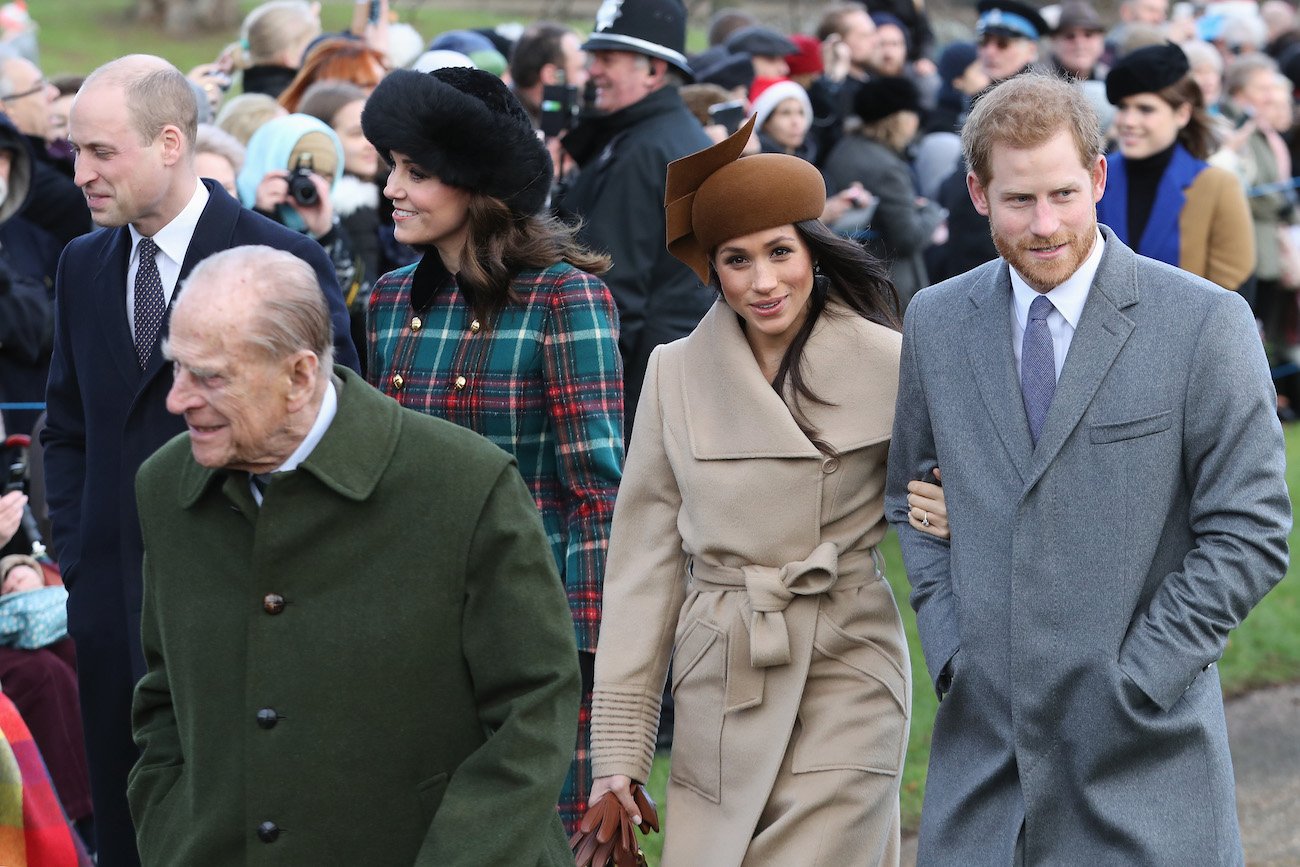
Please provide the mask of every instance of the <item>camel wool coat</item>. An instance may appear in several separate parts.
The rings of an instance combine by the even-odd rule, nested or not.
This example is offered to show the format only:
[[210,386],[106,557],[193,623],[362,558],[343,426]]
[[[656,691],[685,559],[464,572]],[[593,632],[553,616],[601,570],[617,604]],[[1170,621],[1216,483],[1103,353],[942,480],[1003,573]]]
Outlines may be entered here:
[[623,774],[644,782],[650,771],[665,675],[672,661],[675,728],[665,827],[664,865],[897,864],[898,786],[908,730],[911,685],[907,650],[894,597],[878,570],[874,547],[884,536],[883,493],[901,336],[832,302],[814,327],[803,356],[806,382],[826,404],[801,401],[803,413],[838,456],[819,453],[762,373],[734,313],[719,300],[689,337],[657,349],[650,361],[614,519],[605,585],[605,610],[597,653],[592,746],[595,777]]

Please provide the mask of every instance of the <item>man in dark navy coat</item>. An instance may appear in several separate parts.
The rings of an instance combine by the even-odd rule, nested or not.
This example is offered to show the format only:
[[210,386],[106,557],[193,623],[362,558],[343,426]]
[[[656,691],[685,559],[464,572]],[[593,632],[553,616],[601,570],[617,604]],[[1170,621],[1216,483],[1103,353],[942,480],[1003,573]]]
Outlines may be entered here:
[[136,864],[135,838],[125,796],[127,775],[138,755],[130,731],[131,691],[144,672],[140,633],[142,545],[134,489],[135,473],[146,458],[185,426],[164,407],[173,377],[159,350],[175,289],[197,263],[216,251],[256,243],[288,250],[313,265],[331,311],[337,360],[355,369],[359,357],[350,339],[346,308],[330,261],[317,242],[242,208],[217,183],[199,180],[192,163],[198,104],[183,74],[160,58],[138,55],[118,59],[94,71],[78,95],[70,115],[70,138],[77,150],[76,181],[100,230],[70,242],[62,256],[56,282],[56,330],[48,391],[48,425],[43,434],[50,515],[64,580],[69,590],[69,630],[76,642],[100,867]]

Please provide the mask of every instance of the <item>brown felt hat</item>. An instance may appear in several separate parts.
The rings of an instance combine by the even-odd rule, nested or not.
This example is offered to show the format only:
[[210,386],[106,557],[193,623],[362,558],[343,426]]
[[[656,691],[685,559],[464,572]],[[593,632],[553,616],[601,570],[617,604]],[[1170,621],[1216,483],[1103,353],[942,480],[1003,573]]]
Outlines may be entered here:
[[736,133],[715,145],[668,164],[665,200],[667,249],[692,269],[704,283],[709,281],[710,255],[722,242],[761,230],[821,217],[827,194],[823,177],[813,165],[798,157],[781,154],[763,154],[740,157],[755,124],[753,116]]

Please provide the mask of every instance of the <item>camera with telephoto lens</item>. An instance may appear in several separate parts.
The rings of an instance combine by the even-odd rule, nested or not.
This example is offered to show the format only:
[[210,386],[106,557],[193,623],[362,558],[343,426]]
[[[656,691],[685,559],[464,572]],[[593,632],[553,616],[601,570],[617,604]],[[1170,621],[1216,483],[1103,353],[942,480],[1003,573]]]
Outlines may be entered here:
[[317,205],[319,201],[319,192],[313,180],[313,160],[311,154],[304,154],[299,156],[297,163],[288,178],[289,192],[293,200],[301,206],[308,207]]

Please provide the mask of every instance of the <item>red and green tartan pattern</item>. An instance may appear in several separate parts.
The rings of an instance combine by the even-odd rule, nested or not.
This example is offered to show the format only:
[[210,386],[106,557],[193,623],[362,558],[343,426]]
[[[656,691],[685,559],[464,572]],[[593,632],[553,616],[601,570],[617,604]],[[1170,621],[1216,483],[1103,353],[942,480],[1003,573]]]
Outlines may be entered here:
[[0,747],[0,865],[7,867],[89,867],[92,863],[65,815],[44,763],[27,727],[9,698],[0,694],[0,733],[4,734]]
[[415,264],[380,277],[371,294],[368,327],[371,383],[404,406],[445,419],[479,433],[514,456],[540,510],[544,527],[568,594],[579,651],[595,652],[598,635],[605,555],[623,458],[621,358],[618,349],[618,314],[608,288],[597,278],[561,262],[546,269],[522,271],[511,285],[515,298],[493,322],[478,323],[454,281],[437,291],[427,311],[414,311],[410,303]]
[[578,733],[574,756],[562,790],[558,807],[567,835],[571,836],[576,832],[586,809],[592,781],[592,771],[590,751],[590,733],[592,693],[588,690],[583,696],[579,717]]

